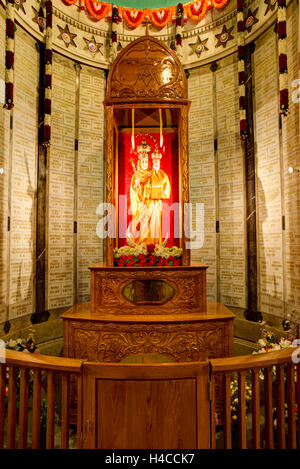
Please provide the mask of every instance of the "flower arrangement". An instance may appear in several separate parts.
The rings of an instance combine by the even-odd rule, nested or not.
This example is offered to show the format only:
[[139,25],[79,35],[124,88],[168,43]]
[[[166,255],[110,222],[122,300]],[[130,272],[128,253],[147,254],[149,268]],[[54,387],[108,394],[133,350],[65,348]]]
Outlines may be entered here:
[[293,347],[293,339],[291,338],[286,338],[282,337],[278,340],[273,332],[264,330],[263,333],[263,337],[258,340],[258,350],[255,351],[254,354],[263,353],[267,352],[274,351],[286,348]]
[[181,265],[182,255],[182,249],[175,246],[168,248],[163,245],[155,244],[147,244],[143,243],[140,245],[131,245],[123,246],[114,250],[114,261],[116,266],[124,267],[129,266],[137,267],[152,266],[177,266]]
[[[27,339],[18,338],[14,340],[10,339],[5,345],[5,349],[14,350],[19,352],[32,353],[38,353],[37,347],[34,338],[34,331],[32,328],[27,338]],[[31,397],[33,393],[33,371],[29,369],[29,397]],[[20,372],[18,372],[17,391],[17,408],[19,408],[20,394]],[[6,411],[8,406],[8,387],[6,387],[5,392],[5,405]]]
[[27,339],[18,338],[14,340],[10,339],[6,344],[6,348],[12,350],[28,353],[38,353],[37,347],[34,340],[34,331],[35,330],[31,329]]

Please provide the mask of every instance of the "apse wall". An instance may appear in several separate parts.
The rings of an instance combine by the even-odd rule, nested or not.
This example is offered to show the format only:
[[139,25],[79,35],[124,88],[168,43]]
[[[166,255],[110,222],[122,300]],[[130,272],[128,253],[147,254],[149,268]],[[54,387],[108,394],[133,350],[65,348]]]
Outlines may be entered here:
[[[191,197],[193,202],[203,202],[205,213],[205,236],[203,248],[192,253],[192,258],[207,263],[208,296],[209,300],[217,300],[234,307],[247,308],[247,257],[245,179],[243,145],[239,138],[238,87],[238,55],[234,53],[210,65],[191,68],[189,80],[189,96],[192,102],[190,113],[190,141]],[[289,167],[299,165],[299,104],[292,101],[293,83],[300,76],[297,56],[299,35],[298,22],[298,11],[296,2],[291,2],[287,10],[288,60],[290,99],[290,113],[280,121],[278,116],[279,102],[278,58],[277,34],[272,22],[254,42],[255,46],[252,56],[254,116],[254,134],[256,167],[258,279],[258,309],[263,312],[281,316],[293,311],[299,312],[300,279],[299,248],[299,176],[288,172]],[[216,231],[216,221],[220,223]]]
[[[205,233],[203,248],[192,251],[192,259],[208,264],[207,279],[208,300],[222,302],[236,311],[244,311],[248,306],[247,267],[247,210],[244,144],[240,141],[239,115],[238,65],[236,35],[236,6],[232,1],[224,11],[212,12],[197,27],[186,24],[182,62],[187,71],[189,98],[191,102],[189,121],[190,188],[192,203],[204,203],[204,221]],[[104,259],[103,244],[96,234],[96,206],[104,200],[105,169],[104,164],[104,112],[102,103],[105,96],[106,74],[110,64],[109,53],[93,56],[83,47],[66,47],[58,37],[58,28],[54,34],[52,90],[52,133],[46,166],[45,250],[41,254],[45,261],[45,280],[41,287],[45,289],[45,309],[52,315],[58,315],[76,302],[88,301],[90,291],[88,266]],[[253,11],[259,6],[258,17],[260,21],[248,39],[256,45],[251,57],[252,67],[254,139],[255,148],[258,273],[258,307],[261,312],[282,316],[289,311],[299,312],[300,292],[300,228],[299,175],[288,173],[288,167],[299,165],[299,105],[291,99],[294,80],[299,79],[299,8],[296,0],[291,0],[287,9],[289,86],[290,92],[290,113],[279,121],[279,95],[277,38],[274,26],[277,11],[270,11],[265,16],[266,4],[262,1],[248,2]],[[31,8],[39,4],[31,1],[24,4],[26,13],[16,10],[15,73],[15,107],[9,111],[0,106],[0,166],[5,170],[0,176],[0,334],[8,328],[27,325],[36,311],[37,273],[40,261],[36,255],[38,189],[43,177],[40,166],[38,141],[40,52],[38,45],[44,39],[32,19]],[[107,47],[108,24],[101,27],[85,17],[71,17],[71,9],[58,0],[53,4],[57,8],[54,25],[68,23],[78,34],[77,40],[95,30],[96,36]],[[0,0],[0,81],[5,79],[5,10]],[[217,48],[214,37],[224,23],[234,26],[234,40],[225,47]],[[206,55],[190,54],[198,34],[208,34],[210,49]],[[144,26],[132,32],[119,25],[124,44],[144,33]],[[174,30],[168,27],[154,34],[170,44],[174,38]]]

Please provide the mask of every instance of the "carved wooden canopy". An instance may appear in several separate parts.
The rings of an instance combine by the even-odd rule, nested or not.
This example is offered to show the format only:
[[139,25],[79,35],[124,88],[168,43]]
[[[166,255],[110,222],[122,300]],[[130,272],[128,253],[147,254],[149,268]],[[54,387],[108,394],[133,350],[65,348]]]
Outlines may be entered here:
[[111,67],[108,78],[107,93],[107,100],[118,100],[124,98],[131,101],[144,99],[149,101],[159,99],[169,101],[187,99],[187,90],[186,77],[182,66],[179,60],[169,47],[155,38],[148,36],[144,36],[130,43],[118,56]]

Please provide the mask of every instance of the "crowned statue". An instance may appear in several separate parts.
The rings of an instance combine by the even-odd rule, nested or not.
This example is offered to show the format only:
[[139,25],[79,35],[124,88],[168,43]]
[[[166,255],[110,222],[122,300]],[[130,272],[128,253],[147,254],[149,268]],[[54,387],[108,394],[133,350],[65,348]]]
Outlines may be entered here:
[[168,175],[160,168],[162,155],[157,149],[151,154],[152,166],[150,168],[150,156],[151,148],[144,139],[142,144],[137,147],[138,157],[137,168],[135,168],[133,160],[131,160],[134,171],[131,181],[130,192],[130,204],[132,220],[128,228],[128,235],[131,241],[136,244],[146,243],[147,244],[162,244],[162,223],[163,201],[170,198],[171,190],[171,186]]

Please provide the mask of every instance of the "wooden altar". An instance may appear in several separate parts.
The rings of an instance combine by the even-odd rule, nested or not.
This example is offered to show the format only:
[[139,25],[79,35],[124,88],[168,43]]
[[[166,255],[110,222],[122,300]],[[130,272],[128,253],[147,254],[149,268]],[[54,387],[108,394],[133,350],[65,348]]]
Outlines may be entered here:
[[[211,358],[230,356],[233,350],[233,324],[234,314],[221,304],[206,302],[206,265],[190,262],[190,234],[185,212],[189,199],[188,128],[188,111],[190,103],[187,97],[187,83],[185,73],[175,53],[163,43],[149,36],[145,36],[132,42],[118,55],[109,72],[105,102],[106,116],[106,205],[113,208],[107,220],[110,230],[106,237],[105,262],[91,266],[91,303],[77,304],[61,316],[64,321],[64,356],[103,362],[146,361],[196,361]],[[173,209],[174,216],[168,218],[167,235],[163,234],[164,214]],[[150,217],[149,228],[144,229],[145,215]],[[134,237],[135,230],[139,232],[139,238]]]
[[181,362],[200,361],[210,358],[227,357],[233,354],[233,324],[234,314],[220,303],[208,302],[206,312],[201,314],[197,313],[175,314],[143,314],[133,315],[129,313],[125,314],[103,314],[91,312],[91,303],[84,303],[78,304],[62,315],[64,322],[64,347],[65,357],[80,358],[95,362]]

